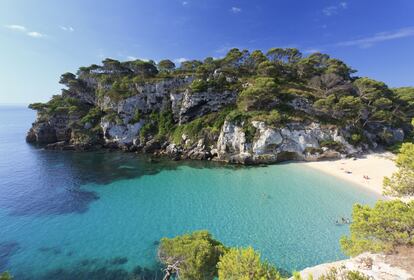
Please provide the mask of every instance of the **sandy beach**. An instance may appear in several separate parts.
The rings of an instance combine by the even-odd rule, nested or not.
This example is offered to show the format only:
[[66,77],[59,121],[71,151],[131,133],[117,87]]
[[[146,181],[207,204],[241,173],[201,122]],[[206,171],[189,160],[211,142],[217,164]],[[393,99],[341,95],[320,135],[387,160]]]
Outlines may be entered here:
[[[382,185],[384,176],[389,176],[397,170],[394,160],[395,156],[391,153],[385,152],[383,153],[371,153],[355,159],[352,158],[348,159],[342,159],[331,161],[307,162],[304,164],[310,167],[351,182],[366,188],[378,194],[382,195]],[[368,179],[363,177],[368,175]]]

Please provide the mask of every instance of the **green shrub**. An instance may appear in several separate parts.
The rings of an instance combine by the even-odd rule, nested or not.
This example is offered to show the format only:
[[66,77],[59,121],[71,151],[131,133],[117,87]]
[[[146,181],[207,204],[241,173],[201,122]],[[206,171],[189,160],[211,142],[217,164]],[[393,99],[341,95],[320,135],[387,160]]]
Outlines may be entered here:
[[351,140],[353,144],[355,144],[361,142],[362,138],[363,137],[359,134],[352,134],[351,136]]
[[245,138],[247,143],[252,143],[256,134],[257,130],[251,123],[250,121],[246,121],[243,126],[243,130],[245,134]]
[[180,144],[182,140],[182,135],[185,134],[191,139],[196,140],[196,138],[205,138],[205,136],[211,136],[218,135],[228,115],[233,109],[230,107],[221,110],[221,111],[208,114],[198,118],[188,123],[180,125],[177,125],[170,135],[174,143]]
[[261,112],[257,112],[257,115],[254,115],[253,113],[252,120],[257,121],[261,121],[265,122],[266,125],[270,126],[275,127],[279,124],[280,124],[282,120],[282,116],[280,114],[277,110],[271,110],[270,112],[266,112],[262,113]]
[[385,195],[389,195],[401,197],[408,196],[414,196],[414,143],[403,143],[400,149],[400,152],[397,157],[396,162],[399,169],[389,178],[385,177],[383,182],[384,192]]
[[208,87],[208,85],[206,81],[202,79],[195,79],[190,86],[190,88],[192,91],[193,92],[202,92],[207,91]]
[[247,113],[237,110],[233,110],[227,114],[226,119],[226,120],[235,124],[240,124],[244,122],[250,117],[249,113]]
[[139,132],[140,134],[140,139],[143,140],[144,140],[150,136],[153,136],[157,134],[157,129],[156,125],[152,122],[146,122],[141,128]]
[[171,111],[164,111],[166,112],[161,112],[158,116],[157,120],[158,126],[158,135],[161,136],[167,136],[168,134],[172,129],[174,125],[174,121],[173,116]]
[[144,139],[150,136],[153,136],[160,139],[168,137],[168,136],[173,129],[174,125],[174,121],[173,116],[171,111],[155,112],[154,110],[150,115],[146,117],[146,122],[143,126],[140,131],[140,139]]
[[180,274],[180,278],[184,280],[189,279],[209,280],[217,276],[217,265],[220,256],[226,252],[227,248],[221,243],[213,238],[211,234],[206,231],[197,231],[190,234],[186,234],[172,238],[162,238],[159,246],[158,253],[161,262],[166,265],[173,264],[179,261]]
[[142,115],[139,109],[136,109],[133,116],[130,120],[129,123],[132,124],[139,122],[142,118]]
[[259,253],[254,251],[252,247],[244,248],[232,248],[222,255],[217,265],[218,269],[218,275],[219,279],[255,280],[275,280],[282,279],[278,272],[276,268],[271,265],[267,262],[262,261]]
[[345,236],[341,238],[340,243],[343,251],[348,255],[354,256],[366,251],[377,252],[383,251],[387,252],[392,251],[394,247],[404,245],[414,245],[414,200],[409,203],[405,203],[399,200],[391,201],[378,201],[372,209],[370,206],[365,206],[358,204],[354,205],[352,216],[353,220],[350,229],[350,236]]
[[33,104],[29,104],[28,108],[29,108],[33,110],[41,111],[47,109],[47,104],[43,103],[31,103]]
[[185,134],[191,139],[193,139],[198,138],[198,137],[202,132],[203,128],[205,128],[204,118],[200,117],[186,124],[180,125],[176,127],[173,133],[173,140],[176,144],[180,143],[182,139],[182,135]]
[[103,114],[99,107],[92,107],[88,112],[81,120],[81,123],[84,124],[89,123],[93,125],[93,126],[99,123]]
[[271,110],[278,102],[279,96],[279,88],[274,79],[272,78],[267,78],[262,77],[255,79],[254,84],[245,89],[239,94],[237,102],[238,108],[242,111],[267,110]]

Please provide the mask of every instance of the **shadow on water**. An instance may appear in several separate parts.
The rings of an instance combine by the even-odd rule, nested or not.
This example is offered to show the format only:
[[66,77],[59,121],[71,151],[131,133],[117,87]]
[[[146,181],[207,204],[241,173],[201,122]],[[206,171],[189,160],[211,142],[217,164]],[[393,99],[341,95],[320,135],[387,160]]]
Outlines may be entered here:
[[60,247],[56,246],[49,247],[45,246],[46,247],[40,247],[38,250],[39,252],[44,253],[55,255],[60,255],[62,253],[62,249]]
[[152,159],[148,156],[131,153],[104,151],[91,152],[49,151],[32,147],[21,172],[22,176],[3,182],[8,189],[5,198],[0,200],[0,208],[9,209],[9,215],[16,216],[27,216],[58,215],[62,214],[75,213],[81,214],[87,211],[90,203],[99,199],[97,193],[82,189],[82,185],[91,183],[101,186],[120,180],[136,178],[142,176],[155,175],[164,170],[174,170],[182,166],[189,166],[193,168],[224,168],[235,169],[239,167],[212,162],[198,161],[186,161],[176,162],[166,159]]
[[8,263],[13,254],[14,254],[20,249],[20,245],[16,242],[12,241],[8,242],[1,242],[0,245],[0,272],[5,271],[8,265]]
[[75,279],[80,280],[155,280],[162,279],[163,275],[161,266],[157,266],[150,269],[139,266],[135,266],[130,272],[122,267],[129,260],[125,257],[117,257],[109,260],[93,259],[86,259],[79,261],[77,265],[70,267],[59,268],[47,271],[42,275],[16,275],[16,279],[25,280],[33,279],[46,280],[71,280]]

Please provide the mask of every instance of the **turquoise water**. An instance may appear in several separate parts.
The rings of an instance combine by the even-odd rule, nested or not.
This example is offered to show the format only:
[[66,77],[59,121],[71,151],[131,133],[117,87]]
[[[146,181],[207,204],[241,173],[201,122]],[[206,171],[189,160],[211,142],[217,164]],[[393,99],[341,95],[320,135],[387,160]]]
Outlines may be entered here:
[[372,204],[378,197],[354,186],[295,163],[258,167],[243,168],[207,162],[191,162],[149,161],[146,157],[116,152],[96,152],[84,153],[47,151],[25,144],[24,135],[34,117],[34,113],[19,107],[0,107],[0,270],[9,270],[19,279],[75,279],[123,279],[127,279],[133,274],[148,278],[160,273],[156,261],[157,240],[165,236],[169,237],[199,229],[206,229],[228,246],[252,246],[261,252],[262,256],[286,271],[298,270],[311,265],[343,258],[338,243],[340,236],[348,232],[347,226],[336,226],[333,221],[341,216],[350,216],[352,205],[356,202]]

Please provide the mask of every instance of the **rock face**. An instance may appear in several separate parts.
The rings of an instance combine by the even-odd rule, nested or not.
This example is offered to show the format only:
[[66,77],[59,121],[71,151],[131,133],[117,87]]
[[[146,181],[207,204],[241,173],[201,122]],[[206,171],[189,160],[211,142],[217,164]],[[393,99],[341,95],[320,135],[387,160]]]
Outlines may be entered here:
[[255,128],[256,132],[251,143],[248,142],[242,127],[226,121],[221,131],[217,146],[218,159],[225,161],[237,163],[268,163],[289,160],[317,160],[323,158],[333,158],[342,156],[339,152],[324,146],[324,144],[334,142],[341,145],[341,150],[344,155],[355,154],[360,152],[348,143],[337,128],[332,126],[322,126],[317,123],[311,123],[307,125],[299,123],[290,123],[283,127],[277,128],[273,128],[260,121],[253,121],[251,125]]
[[[379,254],[365,253],[356,257],[346,260],[331,263],[323,264],[313,267],[304,269],[300,272],[302,279],[308,279],[311,275],[315,280],[329,272],[333,268],[338,270],[336,271],[357,271],[373,280],[405,280],[414,279],[412,263],[408,263],[397,259],[401,257],[397,255],[389,255]],[[410,254],[409,256],[404,256],[405,259],[410,258]]]
[[69,123],[77,119],[77,115],[70,117],[66,114],[60,113],[55,113],[51,118],[45,119],[40,113],[37,119],[28,133],[26,139],[29,142],[34,143],[45,144],[49,144],[62,141],[69,141],[70,139],[71,130],[69,127]]
[[[176,160],[181,159],[215,160],[243,164],[273,163],[288,160],[317,160],[325,158],[337,158],[360,153],[367,146],[355,147],[345,139],[350,139],[352,129],[343,128],[333,125],[323,125],[314,121],[310,121],[269,124],[259,119],[247,122],[225,121],[212,132],[212,128],[197,127],[191,137],[185,134],[159,138],[155,129],[151,127],[161,114],[168,113],[175,125],[183,126],[190,125],[193,120],[229,107],[235,107],[239,92],[227,91],[218,92],[210,88],[200,92],[192,92],[190,85],[194,80],[193,76],[170,78],[141,84],[135,83],[129,84],[128,96],[111,95],[111,84],[92,78],[80,75],[72,89],[62,91],[62,98],[69,98],[81,104],[87,111],[82,113],[74,111],[70,113],[55,109],[51,112],[38,108],[38,117],[27,135],[27,141],[40,144],[52,149],[87,149],[104,147],[166,155]],[[382,125],[371,125],[363,134],[375,146],[377,142],[393,143],[404,139],[403,129],[396,129]],[[287,105],[297,112],[314,116],[319,115],[311,101],[301,96],[293,95]],[[86,113],[93,109],[99,111],[95,121],[82,120]],[[207,133],[198,133],[206,129]]]
[[37,123],[32,126],[27,134],[26,138],[27,142],[33,143],[44,144],[48,144],[57,142],[57,134],[55,128],[53,127],[48,123]]
[[245,131],[239,126],[237,126],[230,122],[226,121],[223,126],[217,143],[217,151],[218,159],[225,161],[241,163],[246,163],[251,158],[251,154],[249,152],[249,145],[246,141]]
[[102,120],[101,125],[103,131],[104,139],[106,143],[115,143],[121,145],[128,145],[140,143],[139,142],[138,134],[144,123],[143,121],[138,122],[133,124],[123,124],[119,125],[113,122],[105,120]]
[[235,104],[237,95],[235,92],[225,91],[221,93],[209,91],[205,92],[190,93],[187,89],[180,97],[176,97],[174,105],[176,106],[175,115],[178,120],[180,124],[186,123],[196,118],[212,112],[216,112],[228,105]]
[[101,110],[106,111],[111,110],[119,114],[127,121],[138,111],[144,113],[149,113],[155,111],[172,110],[178,119],[179,118],[180,108],[180,104],[175,100],[181,99],[183,95],[182,88],[190,84],[194,78],[190,77],[187,77],[185,78],[179,78],[169,79],[154,83],[146,83],[142,85],[136,84],[133,90],[136,94],[125,99],[117,100],[112,99],[108,96],[105,96],[97,100],[97,105]]

